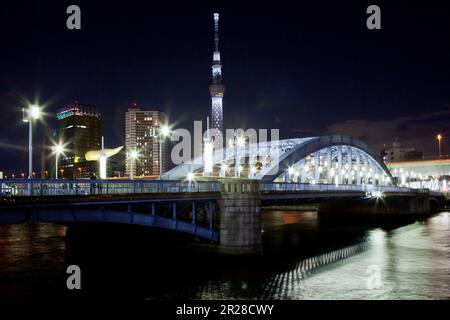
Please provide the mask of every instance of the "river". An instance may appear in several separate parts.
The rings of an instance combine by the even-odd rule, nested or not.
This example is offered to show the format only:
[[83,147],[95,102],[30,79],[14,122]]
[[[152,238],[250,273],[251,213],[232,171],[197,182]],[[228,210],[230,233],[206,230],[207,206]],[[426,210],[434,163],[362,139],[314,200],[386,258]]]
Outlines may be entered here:
[[[198,250],[199,244],[188,236],[139,227],[94,225],[71,227],[48,224],[0,226],[0,299],[85,299],[111,297],[136,300],[185,299],[450,299],[450,213],[444,212],[420,221],[403,221],[376,223],[339,221],[320,218],[316,212],[283,211],[263,211],[264,256],[258,257],[225,257]],[[82,290],[70,291],[66,288],[66,267],[72,263],[81,267]]]

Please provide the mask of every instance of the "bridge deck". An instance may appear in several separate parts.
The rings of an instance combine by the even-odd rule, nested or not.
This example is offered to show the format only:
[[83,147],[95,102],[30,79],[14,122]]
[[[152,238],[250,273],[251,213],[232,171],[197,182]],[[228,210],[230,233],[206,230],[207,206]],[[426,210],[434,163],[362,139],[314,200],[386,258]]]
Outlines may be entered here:
[[109,204],[124,204],[139,203],[162,202],[184,201],[217,200],[220,196],[220,192],[187,192],[185,193],[162,193],[120,194],[81,195],[42,196],[26,196],[6,197],[0,198],[0,211],[2,208],[35,207],[62,206],[104,205]]

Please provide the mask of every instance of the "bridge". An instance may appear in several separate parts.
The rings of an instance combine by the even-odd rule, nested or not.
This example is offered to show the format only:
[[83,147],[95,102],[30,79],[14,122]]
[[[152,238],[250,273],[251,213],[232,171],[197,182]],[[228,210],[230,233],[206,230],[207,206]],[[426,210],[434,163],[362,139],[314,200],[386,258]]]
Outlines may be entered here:
[[[429,202],[431,198],[439,198],[439,194],[425,190],[369,185],[316,185],[296,183],[266,183],[251,179],[237,178],[223,178],[215,181],[211,179],[207,180],[183,181],[131,180],[28,180],[24,179],[0,180],[0,224],[11,224],[31,222],[48,222],[64,224],[83,223],[109,223],[139,225],[186,233],[217,243],[221,252],[243,254],[261,252],[261,230],[260,209],[262,204],[279,203],[297,203],[303,200],[315,200],[328,205],[334,201],[346,201],[347,209],[361,201],[372,209],[381,210],[374,205],[374,201],[380,204],[386,203],[390,198],[400,198],[409,201],[423,199],[422,204],[412,207],[408,204],[404,209],[394,207],[395,213],[429,213]],[[362,207],[357,206],[359,214],[365,213]]]
[[277,157],[273,153],[273,147],[266,144],[240,150],[235,149],[222,160],[215,160],[212,176],[206,176],[202,163],[181,165],[166,173],[161,180],[54,180],[22,179],[0,180],[0,224],[9,224],[29,222],[50,222],[66,224],[81,223],[114,223],[140,225],[190,234],[216,244],[220,252],[235,254],[253,254],[262,252],[262,227],[260,214],[262,205],[285,203],[296,203],[307,200],[320,202],[319,211],[334,214],[344,213],[367,214],[429,214],[434,203],[443,204],[442,194],[424,189],[403,188],[395,186],[389,171],[375,153],[360,141],[344,136],[329,136],[313,138],[278,141]]
[[[260,180],[264,182],[292,182],[310,184],[361,185],[381,185],[390,186],[394,185],[393,178],[389,170],[379,156],[366,144],[362,141],[346,135],[331,135],[326,136],[291,139],[267,142],[254,143],[248,142],[231,142],[227,148],[215,151],[212,157],[213,167],[207,175],[219,177],[242,177]],[[189,173],[201,176],[205,176],[204,159],[200,157],[188,163],[180,165],[162,175],[164,180],[176,180],[185,179]]]

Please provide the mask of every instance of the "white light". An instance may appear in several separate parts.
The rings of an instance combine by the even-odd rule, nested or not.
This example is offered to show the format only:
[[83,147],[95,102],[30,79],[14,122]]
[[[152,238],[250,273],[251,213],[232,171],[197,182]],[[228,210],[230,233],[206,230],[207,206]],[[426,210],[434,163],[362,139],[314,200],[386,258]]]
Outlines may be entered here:
[[375,191],[373,194],[374,197],[379,198],[383,197],[383,195],[381,191]]
[[168,126],[164,126],[161,128],[161,132],[162,136],[166,137],[170,135],[170,128]]
[[295,172],[294,168],[293,167],[289,167],[288,169],[288,173],[289,175],[293,175]]
[[212,174],[213,170],[213,144],[210,142],[205,142],[204,147],[204,171],[205,175],[209,175]]
[[188,172],[187,179],[189,181],[193,181],[194,179],[194,175],[191,171],[189,174]]
[[106,156],[102,155],[99,160],[100,172],[100,178],[102,179],[106,179]]
[[238,146],[243,147],[241,146],[245,145],[245,139],[243,137],[239,137],[237,140],[237,142]]
[[131,151],[129,154],[130,158],[134,160],[138,158],[139,157],[139,153],[135,150]]
[[54,150],[52,151],[56,154],[60,154],[63,153],[64,149],[63,145],[59,144],[55,145],[54,145],[52,149]]
[[30,108],[30,114],[33,119],[38,119],[40,116],[40,107],[36,105],[31,105]]

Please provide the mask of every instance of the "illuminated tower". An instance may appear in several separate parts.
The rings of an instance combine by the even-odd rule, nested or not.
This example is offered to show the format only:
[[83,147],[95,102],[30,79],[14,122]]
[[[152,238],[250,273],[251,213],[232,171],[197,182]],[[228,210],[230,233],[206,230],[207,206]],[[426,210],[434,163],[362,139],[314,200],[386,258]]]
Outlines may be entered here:
[[222,68],[220,55],[219,48],[219,14],[214,12],[214,27],[215,35],[214,39],[215,43],[215,49],[213,54],[212,75],[212,83],[209,87],[209,89],[212,101],[212,115],[211,113],[212,124],[211,129],[214,129],[223,134],[223,109],[222,102],[225,90],[225,87],[222,83]]

